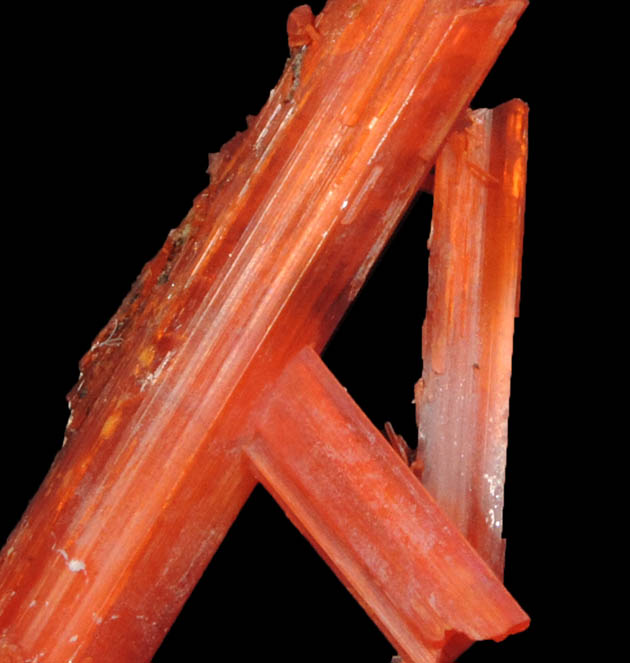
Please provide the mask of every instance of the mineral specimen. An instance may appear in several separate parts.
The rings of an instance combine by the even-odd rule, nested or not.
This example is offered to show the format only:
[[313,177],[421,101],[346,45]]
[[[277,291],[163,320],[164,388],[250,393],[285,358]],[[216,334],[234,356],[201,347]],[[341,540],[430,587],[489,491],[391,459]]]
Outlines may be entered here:
[[[163,249],[143,270],[132,290],[82,361],[80,380],[70,396],[71,415],[64,444],[41,487],[3,549],[0,559],[0,654],[3,663],[42,660],[82,663],[138,663],[150,660],[255,485],[246,449],[257,436],[256,412],[261,412],[288,360],[307,345],[319,352],[363,283],[373,263],[434,162],[439,149],[512,32],[526,0],[331,0],[322,13],[290,29],[292,38],[302,35],[282,76],[257,118],[210,160],[211,181],[180,226],[171,232]],[[418,625],[413,632],[437,635],[428,659],[418,643],[402,643],[414,663],[431,660],[444,635],[427,612],[428,626]],[[502,634],[523,627],[526,617],[497,589]],[[470,581],[489,578],[486,568],[472,556]],[[448,546],[457,535],[448,527]],[[406,576],[406,566],[391,571]]]

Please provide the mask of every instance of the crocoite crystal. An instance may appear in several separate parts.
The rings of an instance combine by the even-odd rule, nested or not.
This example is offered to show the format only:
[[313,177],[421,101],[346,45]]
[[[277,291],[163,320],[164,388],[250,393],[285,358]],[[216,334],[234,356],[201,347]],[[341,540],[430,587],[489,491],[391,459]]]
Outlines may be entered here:
[[429,282],[426,319],[422,330],[423,376],[416,388],[416,397],[419,438],[418,453],[424,465],[423,483],[449,516],[500,578],[503,574],[504,541],[501,537],[513,331],[518,307],[523,230],[527,144],[527,105],[517,99],[492,110],[469,111],[443,147],[436,165],[433,220],[430,241]]
[[[300,28],[312,41],[297,48],[261,113],[210,161],[211,182],[156,258],[146,265],[133,289],[81,362],[81,378],[70,397],[72,412],[63,449],[2,552],[0,572],[0,651],[3,663],[37,659],[78,663],[149,661],[257,481],[245,451],[256,438],[257,420],[289,360],[306,345],[320,352],[436,158],[436,152],[496,58],[526,4],[525,0],[371,0],[332,0],[320,15]],[[527,619],[452,528],[446,548],[459,558],[466,549],[465,582],[476,583],[485,605],[493,604],[499,626],[484,631],[484,637],[500,637],[525,625]],[[406,642],[406,632],[388,631],[395,645],[416,663],[441,660],[440,648],[452,644],[453,634],[437,628],[435,641]],[[358,596],[361,579],[351,574],[343,579]],[[411,576],[425,572],[407,565],[390,572]],[[384,599],[363,597],[367,607]],[[327,514],[333,531],[337,520]],[[397,604],[396,591],[387,600]]]
[[347,394],[312,350],[306,348],[290,362],[256,416],[258,438],[245,447],[260,480],[286,511],[287,515],[313,544],[407,661],[450,661],[476,640],[502,639],[525,628],[530,621],[493,574],[437,506],[408,467]]

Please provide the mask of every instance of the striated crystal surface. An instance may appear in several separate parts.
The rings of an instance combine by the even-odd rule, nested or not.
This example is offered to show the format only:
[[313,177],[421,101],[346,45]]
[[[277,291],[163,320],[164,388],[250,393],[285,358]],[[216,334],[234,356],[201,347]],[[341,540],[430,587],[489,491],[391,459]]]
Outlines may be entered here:
[[406,660],[416,663],[449,663],[475,640],[500,640],[527,627],[529,619],[454,525],[448,520],[407,465],[361,411],[312,350],[306,349],[290,362],[256,416],[259,438],[246,448],[260,480],[284,508],[289,517],[317,549]]
[[429,282],[426,319],[423,328],[423,376],[416,388],[419,441],[418,452],[424,463],[423,483],[499,577],[503,575],[504,541],[501,537],[513,331],[518,308],[524,213],[528,107],[516,99],[493,110],[483,109],[467,113],[444,147],[436,164],[433,219],[430,241]]
[[149,661],[256,483],[241,450],[253,433],[252,403],[266,397],[289,357],[306,344],[320,352],[434,161],[436,152],[496,58],[526,4],[524,0],[497,1],[375,0],[369,3],[333,0],[304,30],[312,40],[297,49],[258,117],[209,161],[210,182],[180,226],[171,232],[161,252],[145,266],[131,291],[81,362],[81,378],[70,395],[71,415],[63,448],[0,555],[0,651],[5,660],[25,662],[46,653],[46,660],[79,663]]

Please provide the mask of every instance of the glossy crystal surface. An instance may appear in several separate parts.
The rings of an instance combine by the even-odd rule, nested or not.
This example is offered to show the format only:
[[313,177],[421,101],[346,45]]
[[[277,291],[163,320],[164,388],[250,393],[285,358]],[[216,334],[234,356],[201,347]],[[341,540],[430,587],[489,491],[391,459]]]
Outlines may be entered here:
[[320,351],[363,283],[373,263],[435,160],[437,151],[493,63],[526,3],[522,0],[487,1],[379,0],[368,2],[332,0],[312,24],[318,36],[295,52],[261,112],[210,161],[211,181],[180,226],[171,232],[161,252],[145,266],[131,291],[81,362],[81,378],[70,396],[71,414],[63,446],[41,487],[3,549],[0,564],[0,652],[2,663],[32,660],[45,652],[46,660],[80,663],[149,661],[256,483],[242,448],[255,434],[255,402],[267,397],[289,358],[305,345]]
[[426,319],[423,328],[423,376],[416,388],[420,456],[424,464],[422,482],[499,577],[503,575],[505,541],[501,538],[514,318],[518,312],[524,213],[528,107],[516,99],[491,110],[469,111],[446,143],[437,161],[429,265],[429,285]]
[[276,383],[273,394],[261,404],[257,420],[257,439],[245,448],[260,480],[319,552],[407,661],[429,663],[448,663],[476,640],[502,639],[527,627],[529,618],[441,510],[403,460],[357,406],[313,351],[306,348],[291,361]]

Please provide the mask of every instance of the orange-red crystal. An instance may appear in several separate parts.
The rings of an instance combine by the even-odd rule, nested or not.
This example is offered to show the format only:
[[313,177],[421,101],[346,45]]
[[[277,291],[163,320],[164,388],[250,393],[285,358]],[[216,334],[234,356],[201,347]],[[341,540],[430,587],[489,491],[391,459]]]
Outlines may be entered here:
[[[302,27],[313,41],[295,53],[259,115],[210,161],[211,182],[155,259],[146,265],[127,298],[82,360],[80,380],[70,396],[72,412],[64,444],[41,487],[1,553],[0,562],[0,654],[3,663],[33,660],[114,663],[149,662],[258,479],[243,450],[256,438],[257,417],[289,359],[305,346],[321,351],[434,162],[438,150],[511,33],[527,0],[372,0],[331,0],[320,15]],[[522,627],[526,618],[498,589],[496,609],[503,634]],[[487,583],[488,571],[468,547],[465,580],[452,576],[449,583]],[[388,634],[415,663],[428,662],[420,647],[389,629]],[[401,559],[389,571],[400,580],[410,571]],[[337,505],[331,504],[326,527],[335,531]],[[444,552],[461,540],[451,527]],[[356,589],[362,578],[344,573],[344,582]],[[388,494],[379,497],[387,509]]]
[[448,515],[500,578],[503,574],[505,540],[501,538],[513,332],[518,306],[524,216],[528,108],[521,100],[514,100],[492,110],[468,111],[461,125],[450,136],[437,161],[429,265],[429,287],[426,318],[422,333],[424,372],[416,391],[419,438],[418,452],[424,465],[422,481]]

